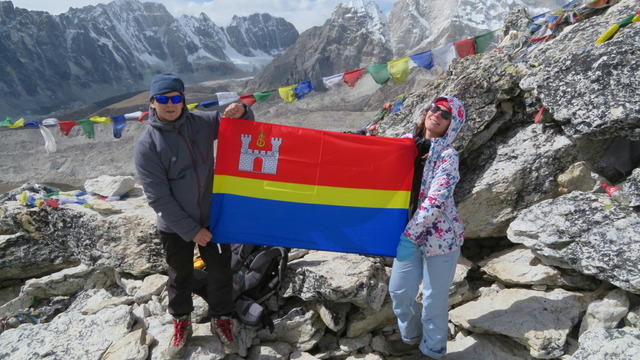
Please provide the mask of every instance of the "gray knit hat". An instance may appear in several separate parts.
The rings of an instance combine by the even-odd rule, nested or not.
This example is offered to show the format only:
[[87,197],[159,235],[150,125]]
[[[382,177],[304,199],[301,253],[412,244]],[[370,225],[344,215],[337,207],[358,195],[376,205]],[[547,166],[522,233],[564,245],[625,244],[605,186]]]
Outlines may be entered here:
[[180,93],[180,94],[184,95],[184,84],[182,80],[176,75],[172,73],[163,73],[155,76],[152,80],[150,90],[150,99],[156,95],[160,95],[175,91]]

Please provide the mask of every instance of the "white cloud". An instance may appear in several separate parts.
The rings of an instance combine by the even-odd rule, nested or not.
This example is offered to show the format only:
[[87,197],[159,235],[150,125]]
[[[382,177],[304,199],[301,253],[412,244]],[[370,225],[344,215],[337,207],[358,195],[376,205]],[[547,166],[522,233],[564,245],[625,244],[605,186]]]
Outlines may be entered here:
[[[249,0],[213,0],[209,1],[169,0],[154,0],[165,6],[170,13],[177,17],[183,15],[197,16],[204,13],[212,19],[218,26],[228,26],[233,15],[245,16],[257,13],[268,13],[274,16],[283,18],[295,25],[300,33],[313,26],[321,26],[330,16],[336,5],[341,2],[346,2],[350,0],[266,0],[261,1]],[[76,0],[54,1],[32,0],[12,0],[14,6],[34,10],[46,11],[52,14],[59,14],[67,11],[70,7],[79,8],[89,5],[110,2],[106,0]],[[395,0],[376,0],[382,10],[388,13]]]

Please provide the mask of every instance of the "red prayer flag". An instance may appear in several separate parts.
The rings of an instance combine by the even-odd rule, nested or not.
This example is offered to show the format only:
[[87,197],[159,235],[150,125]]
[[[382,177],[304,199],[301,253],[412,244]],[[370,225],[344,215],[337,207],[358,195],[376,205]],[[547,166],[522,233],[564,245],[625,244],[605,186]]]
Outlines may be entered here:
[[365,67],[361,69],[352,71],[344,73],[343,80],[349,87],[354,88],[358,80],[362,77],[365,71]]
[[60,129],[61,133],[66,136],[68,136],[73,127],[77,124],[76,123],[75,121],[60,121],[58,122]]
[[473,38],[457,42],[453,43],[458,56],[461,58],[463,58],[470,55],[474,55],[475,53],[475,43]]
[[254,105],[256,102],[257,101],[253,94],[247,94],[249,95],[244,95],[240,96],[240,101],[246,104],[250,107]]

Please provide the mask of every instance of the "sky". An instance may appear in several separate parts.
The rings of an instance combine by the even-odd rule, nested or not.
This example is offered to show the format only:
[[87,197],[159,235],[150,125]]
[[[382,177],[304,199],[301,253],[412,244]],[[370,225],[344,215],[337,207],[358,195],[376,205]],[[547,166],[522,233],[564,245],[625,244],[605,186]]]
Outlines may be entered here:
[[[311,27],[322,25],[330,16],[336,5],[341,2],[349,4],[350,0],[224,0],[199,1],[188,0],[140,0],[144,3],[148,1],[162,3],[174,17],[185,15],[199,16],[201,12],[210,17],[217,26],[228,26],[233,15],[245,16],[257,13],[268,13],[274,16],[284,18],[295,26],[300,33]],[[9,0],[17,7],[32,10],[46,11],[54,15],[66,12],[70,7],[79,8],[100,3],[109,3],[111,0],[65,0],[61,1],[41,0]],[[376,0],[377,4],[384,13],[388,14],[396,0]]]

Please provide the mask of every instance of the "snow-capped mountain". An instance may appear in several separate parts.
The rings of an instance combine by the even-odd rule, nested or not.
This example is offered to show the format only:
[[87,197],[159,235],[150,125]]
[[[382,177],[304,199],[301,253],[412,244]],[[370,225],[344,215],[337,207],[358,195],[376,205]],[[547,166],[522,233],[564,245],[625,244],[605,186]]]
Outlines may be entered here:
[[309,29],[301,34],[297,42],[277,58],[249,83],[249,91],[259,91],[292,84],[310,79],[317,89],[323,89],[322,77],[359,69],[367,66],[374,65],[432,49],[438,46],[467,39],[500,28],[507,13],[517,6],[524,6],[534,16],[552,9],[556,9],[564,4],[564,0],[510,0],[506,1],[490,0],[429,1],[421,0],[397,0],[390,12],[388,19],[380,10],[376,2],[369,0],[353,0],[346,3],[338,4],[331,16],[323,26]]
[[392,59],[391,40],[391,35],[386,17],[373,0],[355,0],[350,2],[338,4],[329,19],[320,27],[313,27],[302,33],[295,44],[286,49],[282,55],[275,58],[262,72],[249,82],[249,91],[260,91],[297,83],[301,81],[311,80],[317,88],[322,88],[322,77],[357,69],[380,62],[383,59]]
[[16,95],[0,104],[0,115],[13,114],[18,116],[53,112],[64,106],[71,107],[134,91],[146,90],[151,77],[159,72],[170,71],[178,73],[187,81],[253,75],[296,40],[299,34],[292,24],[280,18],[275,18],[268,14],[257,14],[247,17],[235,17],[228,28],[217,26],[207,15],[173,17],[162,4],[135,0],[117,0],[109,3],[81,8],[71,8],[68,12],[54,16],[44,12],[15,8],[9,0],[0,3],[0,91]]
[[531,17],[545,12],[551,9],[556,9],[565,4],[567,0],[511,0],[507,1],[491,0],[460,0],[456,2],[442,1],[407,0],[398,0],[394,5],[389,15],[389,25],[394,53],[395,57],[403,57],[475,36],[501,28],[504,17],[507,13],[517,6],[524,6],[528,11]]

